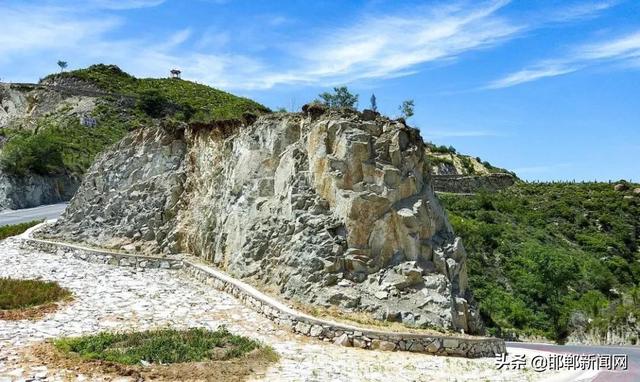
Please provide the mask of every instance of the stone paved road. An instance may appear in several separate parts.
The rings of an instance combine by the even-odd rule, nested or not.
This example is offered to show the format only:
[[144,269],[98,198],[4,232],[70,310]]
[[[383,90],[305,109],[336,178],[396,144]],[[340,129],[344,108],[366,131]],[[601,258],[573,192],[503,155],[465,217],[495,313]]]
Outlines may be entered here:
[[[43,365],[26,364],[20,357],[20,350],[25,346],[58,336],[78,335],[112,329],[142,329],[167,325],[175,327],[204,327],[214,329],[224,324],[233,332],[257,338],[273,346],[281,356],[281,360],[264,373],[254,376],[255,380],[282,381],[514,381],[536,380],[545,375],[522,371],[497,372],[492,359],[473,360],[399,352],[382,352],[340,347],[335,345],[298,337],[276,326],[229,295],[203,286],[174,271],[156,270],[137,271],[132,269],[89,263],[52,254],[25,251],[18,248],[13,238],[0,243],[0,277],[37,278],[57,281],[75,293],[74,302],[39,321],[0,321],[0,381],[26,380],[52,380],[88,378],[84,376],[69,375],[66,371],[50,369]],[[104,380],[99,376],[90,376],[89,380]]]

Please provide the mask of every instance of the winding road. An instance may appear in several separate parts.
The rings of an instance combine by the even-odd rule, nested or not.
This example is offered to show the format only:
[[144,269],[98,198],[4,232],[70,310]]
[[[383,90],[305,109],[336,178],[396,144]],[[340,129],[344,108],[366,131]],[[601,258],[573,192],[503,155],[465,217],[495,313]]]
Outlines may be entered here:
[[60,203],[58,204],[44,205],[32,208],[13,210],[9,210],[0,212],[0,226],[15,224],[36,220],[44,220],[55,219],[59,217],[65,209],[68,203]]
[[602,355],[606,354],[615,355],[624,354],[628,356],[628,370],[624,371],[602,371],[591,381],[606,382],[610,381],[621,382],[631,382],[640,381],[640,346],[596,346],[574,345],[559,345],[516,342],[507,342],[507,346],[516,352],[518,348],[562,354],[590,354]]
[[[539,375],[543,380],[558,381],[580,380],[599,381],[618,381],[623,382],[640,381],[640,346],[602,346],[560,345],[514,342],[507,342],[510,354],[518,354],[520,349],[528,355],[537,354],[528,352],[549,352],[559,354],[590,354],[600,355],[609,354],[613,355],[626,354],[628,358],[628,369],[623,371],[619,370],[613,371],[603,371],[594,373],[552,374],[545,378],[546,373]],[[0,212],[0,226],[25,222],[34,220],[58,218],[66,208],[67,202],[58,204],[46,205],[33,208]],[[489,373],[485,376],[490,380],[498,375]],[[486,373],[488,366],[491,362],[487,360],[487,365],[483,368]],[[13,266],[6,269],[13,269]]]

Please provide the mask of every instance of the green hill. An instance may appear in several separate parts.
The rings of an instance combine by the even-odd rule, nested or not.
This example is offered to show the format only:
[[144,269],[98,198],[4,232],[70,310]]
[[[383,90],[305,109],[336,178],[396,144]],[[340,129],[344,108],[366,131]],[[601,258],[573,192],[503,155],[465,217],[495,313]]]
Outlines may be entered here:
[[[18,118],[9,125],[0,127],[0,136],[7,140],[0,155],[0,163],[6,172],[22,175],[33,173],[48,175],[67,173],[82,174],[91,164],[96,155],[110,145],[120,140],[128,131],[153,124],[155,119],[168,118],[188,122],[207,122],[225,119],[240,119],[248,113],[255,115],[271,112],[268,108],[251,100],[203,85],[180,79],[138,79],[120,70],[117,66],[100,64],[84,69],[49,75],[41,81],[44,87],[40,89],[25,89],[23,97],[30,103],[25,107],[24,118]],[[74,111],[75,104],[69,101],[77,98],[90,101],[93,105],[89,113]],[[97,120],[97,126],[89,128],[80,124],[80,115],[88,114]],[[94,95],[80,92],[73,97],[66,92],[74,87],[85,88],[89,86],[97,91]],[[42,105],[46,112],[34,116],[29,111]],[[52,93],[62,100],[50,106]]]
[[462,237],[469,255],[470,283],[480,307],[481,313],[491,332],[507,337],[515,335],[540,336],[561,341],[571,332],[571,317],[579,312],[592,320],[589,326],[606,330],[608,326],[625,325],[628,320],[640,320],[640,194],[632,191],[634,185],[625,191],[615,191],[611,183],[519,183],[505,190],[491,194],[483,193],[472,196],[440,195],[456,233]]

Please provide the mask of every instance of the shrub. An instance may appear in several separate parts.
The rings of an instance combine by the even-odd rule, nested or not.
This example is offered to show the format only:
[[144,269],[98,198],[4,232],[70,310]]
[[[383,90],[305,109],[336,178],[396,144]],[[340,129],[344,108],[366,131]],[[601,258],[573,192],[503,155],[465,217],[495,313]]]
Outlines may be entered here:
[[142,92],[138,101],[138,108],[144,112],[148,115],[153,118],[158,118],[162,117],[165,113],[165,109],[168,107],[168,103],[165,97],[163,97],[159,91],[154,89],[150,89]]
[[17,135],[11,138],[4,146],[0,158],[0,162],[5,170],[11,173],[22,175],[30,172],[42,175],[50,175],[63,172],[64,168],[64,164],[61,143],[58,137],[47,131],[34,134],[22,135]]
[[640,228],[640,205],[625,202],[607,183],[517,183],[508,189],[495,193],[480,192],[474,196],[440,195],[456,233],[462,237],[468,253],[469,281],[490,333],[541,334],[551,339],[561,340],[569,333],[569,319],[574,311],[580,311],[595,320],[593,325],[613,325],[621,311],[632,314],[633,299],[638,293],[636,287],[640,281],[640,257],[637,252]]
[[341,107],[354,109],[358,101],[358,96],[351,93],[345,85],[340,87],[334,87],[333,93],[325,92],[319,95],[320,100],[318,101],[331,108],[341,108]]

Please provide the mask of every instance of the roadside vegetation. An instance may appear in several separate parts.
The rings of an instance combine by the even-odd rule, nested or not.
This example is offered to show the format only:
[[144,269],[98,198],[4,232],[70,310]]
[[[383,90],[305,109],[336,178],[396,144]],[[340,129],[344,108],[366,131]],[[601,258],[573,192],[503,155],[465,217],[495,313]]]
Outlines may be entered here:
[[28,229],[42,222],[42,220],[36,220],[28,222],[11,225],[0,226],[0,240],[3,240],[9,237],[22,234]]
[[640,196],[630,191],[615,191],[611,183],[518,183],[510,188],[497,193],[480,193],[474,196],[463,196],[444,194],[440,196],[456,233],[463,238],[469,257],[470,283],[484,320],[492,334],[508,337],[519,336],[543,336],[549,339],[561,341],[567,336],[579,315],[589,318],[591,327],[606,329],[608,325],[624,325],[627,321],[640,319],[640,218]]

